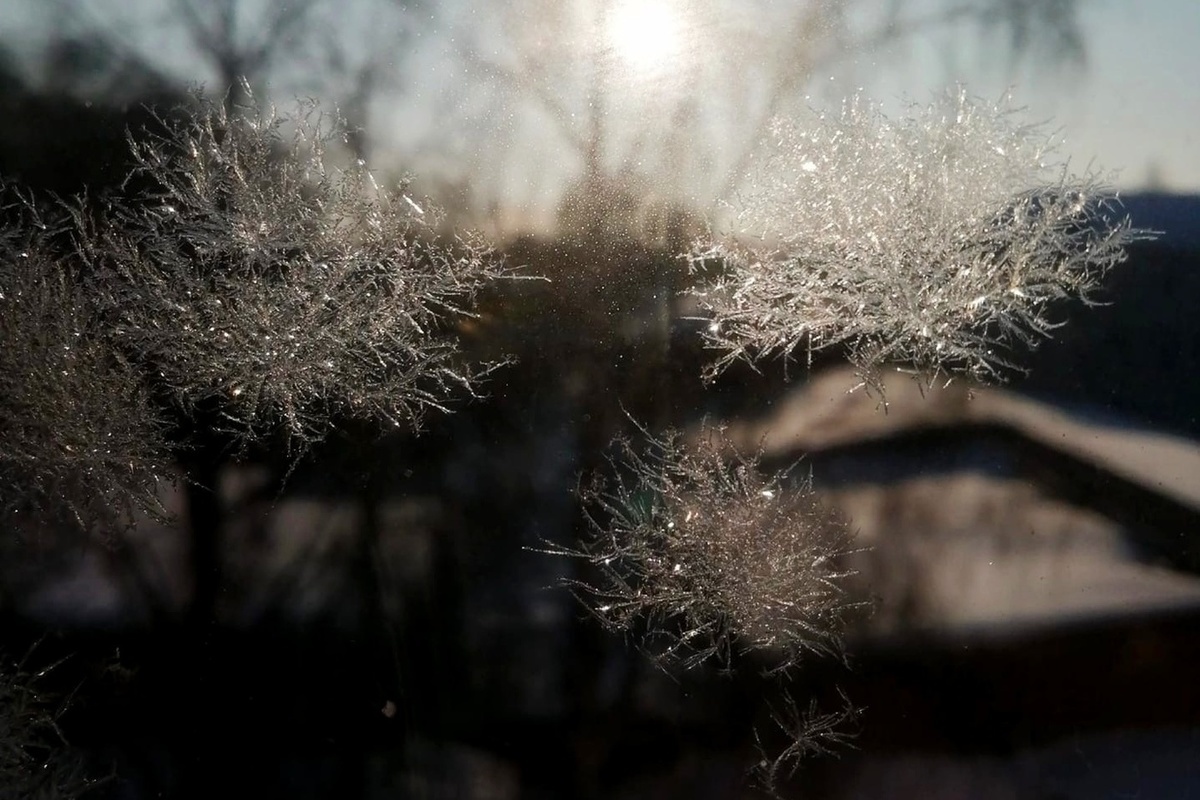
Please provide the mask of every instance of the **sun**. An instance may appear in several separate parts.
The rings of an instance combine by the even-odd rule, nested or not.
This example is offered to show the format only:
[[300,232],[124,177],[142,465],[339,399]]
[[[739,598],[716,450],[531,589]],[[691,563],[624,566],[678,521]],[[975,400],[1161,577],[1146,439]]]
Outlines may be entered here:
[[606,36],[618,63],[622,65],[635,77],[650,77],[668,67],[680,57],[683,37],[681,19],[675,9],[666,0],[621,0],[611,10],[607,19]]

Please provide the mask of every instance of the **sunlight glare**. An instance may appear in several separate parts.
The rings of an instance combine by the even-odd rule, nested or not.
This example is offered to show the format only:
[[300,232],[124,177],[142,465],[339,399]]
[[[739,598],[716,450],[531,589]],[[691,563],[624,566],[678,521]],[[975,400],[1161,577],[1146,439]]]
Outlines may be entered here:
[[681,56],[682,37],[680,16],[666,0],[621,0],[610,13],[607,25],[607,37],[616,57],[630,72],[632,77],[649,77],[669,66]]

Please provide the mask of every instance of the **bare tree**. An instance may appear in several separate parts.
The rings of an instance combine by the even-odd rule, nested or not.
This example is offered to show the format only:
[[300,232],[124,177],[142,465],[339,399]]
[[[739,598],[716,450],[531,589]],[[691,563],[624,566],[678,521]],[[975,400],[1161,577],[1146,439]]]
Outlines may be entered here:
[[[830,0],[785,4],[759,0],[734,4],[721,1],[633,3],[617,0],[559,3],[547,0],[511,0],[491,7],[493,16],[476,12],[456,35],[460,55],[477,78],[480,89],[498,93],[503,114],[515,120],[532,111],[577,164],[579,193],[607,197],[606,186],[631,186],[639,178],[656,191],[707,209],[739,188],[748,164],[775,117],[803,106],[816,77],[829,75],[860,54],[895,53],[896,47],[930,31],[949,30],[966,39],[974,25],[989,42],[1001,34],[1012,58],[1043,57],[1061,63],[1083,59],[1077,0],[1043,3],[1030,0],[947,0],[926,12],[910,1],[896,0],[884,6]],[[514,137],[500,137],[486,158],[505,160]],[[545,134],[514,139],[546,141]]]
[[[366,109],[376,92],[393,86],[402,69],[395,53],[402,51],[416,25],[426,0],[359,0],[349,3],[312,0],[176,0],[157,5],[132,5],[120,10],[88,0],[54,0],[59,18],[70,21],[69,27],[55,32],[64,42],[89,43],[90,49],[103,51],[110,58],[141,66],[141,73],[167,74],[180,67],[180,54],[163,47],[163,42],[181,41],[193,62],[191,78],[202,81],[210,95],[223,97],[228,111],[248,101],[242,87],[252,88],[257,96],[266,97],[268,84],[278,94],[288,92],[322,96],[340,106],[355,132],[367,128]],[[199,79],[197,67],[207,74]]]
[[312,84],[301,87],[327,98],[336,105],[345,128],[347,146],[356,158],[370,160],[371,108],[382,98],[394,99],[404,93],[407,67],[404,56],[416,36],[431,24],[437,15],[436,7],[427,0],[359,0],[350,20],[346,19],[346,7],[339,3],[323,3],[312,17],[320,59]]
[[240,87],[257,84],[271,65],[281,59],[290,49],[294,52],[302,49],[304,36],[311,35],[311,27],[306,24],[317,0],[267,0],[254,19],[246,20],[248,3],[237,0],[174,0],[173,5],[196,49],[210,64],[218,78],[218,90],[227,93],[227,104],[232,108],[244,99],[240,93]]

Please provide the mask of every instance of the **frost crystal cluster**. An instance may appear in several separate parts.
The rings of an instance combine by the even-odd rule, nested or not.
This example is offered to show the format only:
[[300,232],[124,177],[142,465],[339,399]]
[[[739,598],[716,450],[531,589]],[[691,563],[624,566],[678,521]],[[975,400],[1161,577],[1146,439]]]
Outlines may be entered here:
[[83,753],[65,745],[58,721],[70,706],[70,696],[63,697],[47,687],[45,678],[58,664],[38,669],[30,664],[34,654],[31,649],[19,662],[0,651],[0,798],[71,800],[87,796],[106,781],[89,778]]
[[134,512],[160,512],[156,491],[160,476],[169,473],[163,423],[153,408],[140,374],[115,351],[75,273],[48,252],[43,233],[50,227],[27,206],[11,198],[5,215],[26,218],[26,234],[11,226],[0,231],[0,402],[0,520],[26,534],[60,522],[112,532],[131,523]]
[[649,650],[689,666],[713,656],[726,661],[734,651],[769,650],[782,668],[792,665],[805,653],[838,651],[844,614],[853,606],[840,583],[849,573],[837,565],[850,539],[843,522],[822,507],[808,484],[790,485],[785,473],[771,477],[760,474],[756,458],[737,457],[730,463],[729,450],[718,431],[706,430],[693,445],[674,431],[651,441],[643,452],[623,440],[613,461],[616,478],[584,488],[583,499],[593,509],[589,516],[591,534],[577,553],[593,565],[599,579],[574,581],[574,588],[608,626],[626,632],[646,624]]
[[437,240],[432,214],[400,190],[381,190],[361,161],[342,166],[327,152],[334,130],[312,110],[289,118],[252,107],[228,114],[220,104],[203,103],[197,112],[162,122],[156,138],[132,143],[138,168],[130,180],[150,186],[148,205],[116,206],[84,233],[81,247],[120,347],[156,373],[183,408],[219,407],[227,431],[247,441],[277,430],[301,445],[323,438],[336,419],[357,418],[415,425],[429,408],[440,407],[454,385],[470,388],[487,366],[462,364],[450,326],[482,286],[505,272],[500,261],[480,242],[463,235],[448,243]]
[[290,119],[252,107],[231,111],[202,99],[194,106],[174,112],[130,140],[135,167],[118,193],[38,203],[14,187],[0,186],[0,511],[17,530],[47,530],[72,519],[84,529],[115,532],[142,513],[158,513],[159,476],[170,475],[179,450],[193,444],[177,411],[199,418],[198,430],[220,432],[219,444],[243,445],[277,436],[297,453],[324,436],[339,422],[358,420],[416,427],[426,411],[444,406],[455,388],[471,392],[491,364],[466,363],[453,328],[480,289],[508,271],[488,247],[466,235],[439,238],[433,213],[399,190],[382,190],[360,161],[338,167],[333,130],[312,108]]
[[926,373],[965,372],[980,380],[1002,378],[1010,344],[1033,345],[1056,326],[1050,314],[1053,301],[1072,296],[1086,300],[1110,268],[1124,260],[1126,244],[1144,235],[1113,211],[1114,198],[1095,174],[1075,175],[1054,159],[1057,141],[1040,127],[1023,124],[1008,103],[982,103],[958,89],[895,120],[860,98],[850,99],[837,111],[778,121],[748,179],[749,190],[739,202],[734,234],[700,243],[692,255],[693,263],[723,263],[722,277],[700,294],[709,316],[708,343],[722,352],[713,373],[736,360],[843,346],[869,382],[885,363],[900,363]]

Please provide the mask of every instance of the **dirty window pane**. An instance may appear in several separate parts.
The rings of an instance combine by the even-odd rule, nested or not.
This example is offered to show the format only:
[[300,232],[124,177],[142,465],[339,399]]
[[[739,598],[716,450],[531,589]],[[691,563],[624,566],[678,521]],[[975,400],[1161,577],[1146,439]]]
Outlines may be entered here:
[[0,8],[0,779],[13,797],[199,797],[232,796],[485,798],[984,797],[1183,797],[1200,790],[1200,700],[1192,673],[1200,608],[1200,422],[1196,409],[1200,160],[1196,155],[1199,6],[1172,0],[1137,5],[1090,0],[129,0],[14,0]]

